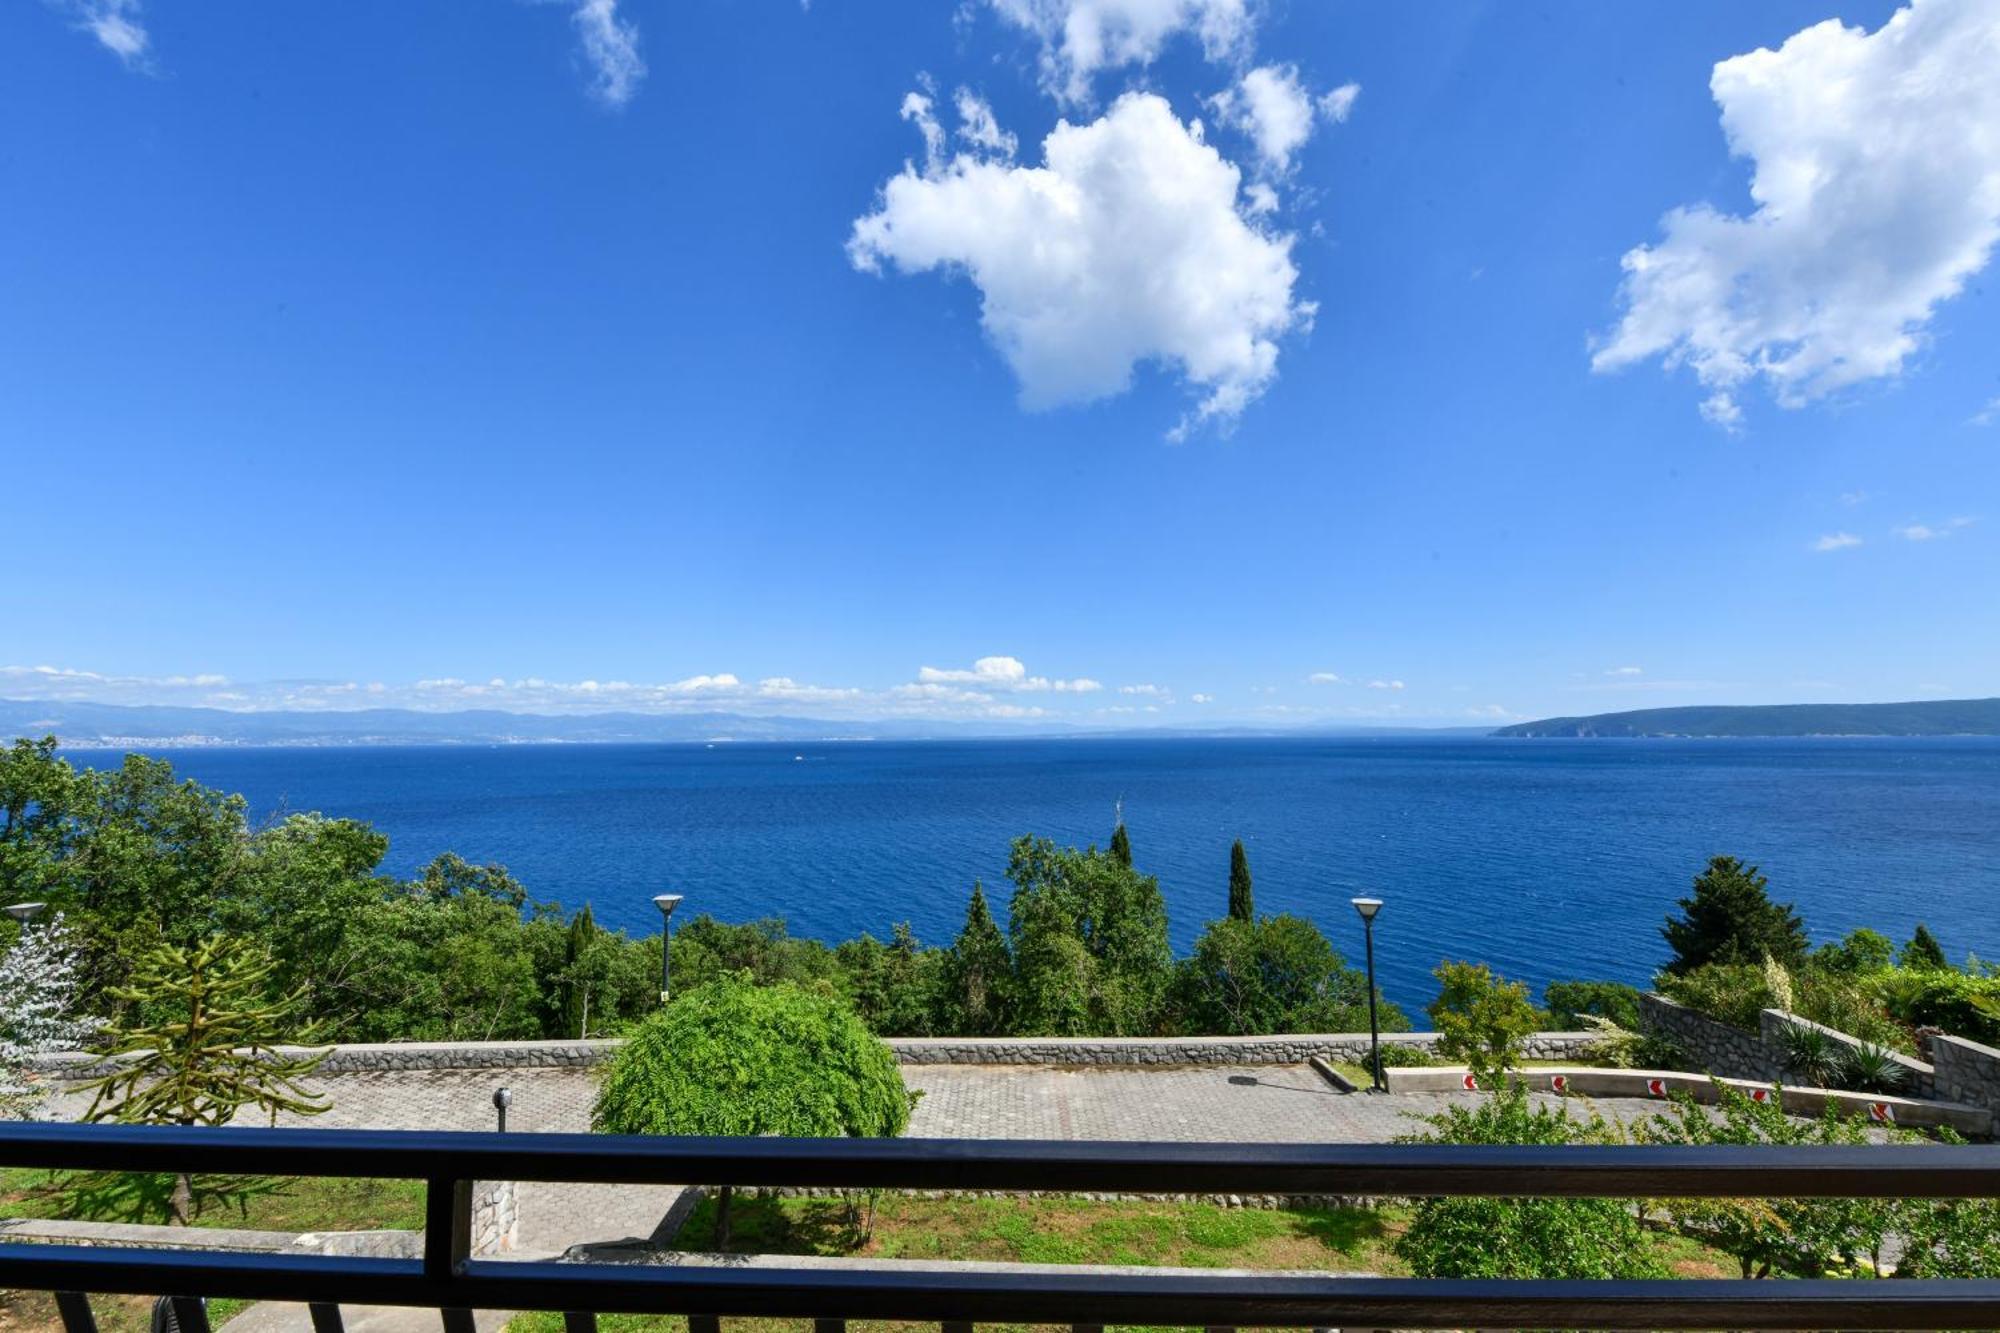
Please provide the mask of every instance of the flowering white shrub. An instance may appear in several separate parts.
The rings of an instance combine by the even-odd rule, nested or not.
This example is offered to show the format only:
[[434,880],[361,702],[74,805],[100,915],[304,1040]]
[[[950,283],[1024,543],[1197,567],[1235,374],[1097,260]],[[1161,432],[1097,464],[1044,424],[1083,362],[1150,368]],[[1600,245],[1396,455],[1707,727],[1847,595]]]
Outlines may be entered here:
[[99,1022],[73,1014],[79,986],[77,968],[78,952],[59,913],[45,925],[25,924],[15,942],[0,958],[0,1118],[34,1118],[49,1093],[47,1082],[34,1074],[29,1066],[37,1056],[78,1048],[97,1030]]

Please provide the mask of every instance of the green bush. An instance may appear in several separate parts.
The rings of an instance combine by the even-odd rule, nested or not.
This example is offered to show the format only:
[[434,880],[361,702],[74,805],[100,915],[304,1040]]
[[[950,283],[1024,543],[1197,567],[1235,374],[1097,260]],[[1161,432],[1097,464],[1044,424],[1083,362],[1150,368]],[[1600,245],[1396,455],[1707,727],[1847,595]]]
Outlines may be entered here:
[[[1636,1279],[1668,1276],[1649,1244],[1632,1203],[1605,1199],[1435,1198],[1416,1201],[1409,1228],[1395,1242],[1395,1250],[1417,1277],[1516,1279]],[[1518,1083],[1470,1107],[1453,1106],[1428,1119],[1430,1130],[1402,1141],[1453,1144],[1585,1144],[1618,1142],[1620,1137],[1599,1117],[1572,1119],[1567,1108],[1536,1107]]]
[[655,1134],[829,1136],[893,1136],[905,1129],[911,1104],[892,1052],[839,1000],[786,983],[763,987],[741,977],[715,981],[683,994],[639,1027],[611,1062],[592,1111],[593,1128],[604,1133]]
[[1636,1031],[1640,1028],[1639,991],[1632,986],[1617,982],[1596,980],[1566,980],[1549,982],[1545,990],[1545,1004],[1555,1024],[1563,1030],[1578,1030],[1583,1026],[1579,1020],[1584,1014],[1600,1017],[1627,1031]]
[[1440,982],[1440,996],[1427,1010],[1439,1035],[1437,1050],[1443,1057],[1464,1062],[1483,1085],[1518,1065],[1527,1038],[1541,1027],[1541,1014],[1531,1005],[1524,983],[1503,981],[1484,964],[1444,961],[1432,973]]
[[1933,1026],[1966,1038],[1990,1044],[2000,1040],[2000,979],[1969,975],[1961,972],[1898,968],[1878,973],[1866,980],[1865,987],[1889,1015],[1912,1027]]
[[1760,964],[1713,963],[1682,973],[1662,972],[1656,984],[1663,995],[1706,1016],[1750,1032],[1758,1032],[1761,1010],[1774,1006],[1776,998],[1770,991],[1764,969]]

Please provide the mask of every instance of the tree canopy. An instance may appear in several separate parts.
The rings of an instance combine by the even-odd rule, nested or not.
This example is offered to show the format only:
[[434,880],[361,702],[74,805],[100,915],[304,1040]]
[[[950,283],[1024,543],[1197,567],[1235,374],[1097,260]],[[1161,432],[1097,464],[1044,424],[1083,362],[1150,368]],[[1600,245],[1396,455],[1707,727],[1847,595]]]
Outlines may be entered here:
[[1682,915],[1669,917],[1661,932],[1675,954],[1665,970],[1680,974],[1711,963],[1756,964],[1768,956],[1789,969],[1802,963],[1809,946],[1804,924],[1790,904],[1773,903],[1767,892],[1768,883],[1755,866],[1747,866],[1731,856],[1715,856],[1694,882],[1692,895],[1679,900]]

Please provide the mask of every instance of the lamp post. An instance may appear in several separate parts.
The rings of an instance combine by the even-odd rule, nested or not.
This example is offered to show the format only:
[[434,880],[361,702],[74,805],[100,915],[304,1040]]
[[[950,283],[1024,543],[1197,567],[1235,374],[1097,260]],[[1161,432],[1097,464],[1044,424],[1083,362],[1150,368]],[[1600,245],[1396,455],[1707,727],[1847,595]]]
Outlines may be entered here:
[[1356,897],[1350,901],[1363,921],[1366,944],[1366,962],[1371,1038],[1371,1060],[1372,1090],[1379,1092],[1387,1090],[1381,1063],[1372,932],[1373,921],[1383,905],[1380,899],[1368,897]]
[[683,900],[684,894],[662,894],[654,897],[653,902],[660,910],[663,918],[661,979],[659,997],[662,1007],[668,1003],[670,992],[670,927],[671,917],[675,909]]
[[507,1126],[507,1113],[512,1101],[511,1090],[503,1085],[492,1094],[492,1101],[497,1113],[497,1131],[505,1134]]
[[9,905],[2,910],[24,928],[46,908],[45,902],[23,902]]

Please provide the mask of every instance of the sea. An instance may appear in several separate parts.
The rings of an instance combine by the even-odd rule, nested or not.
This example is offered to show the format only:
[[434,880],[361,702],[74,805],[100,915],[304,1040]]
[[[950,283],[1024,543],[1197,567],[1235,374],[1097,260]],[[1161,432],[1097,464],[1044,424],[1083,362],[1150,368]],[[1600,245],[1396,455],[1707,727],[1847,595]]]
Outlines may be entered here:
[[245,795],[259,820],[304,810],[367,821],[391,839],[386,870],[407,876],[443,851],[507,866],[536,898],[592,908],[598,922],[642,935],[659,929],[653,894],[684,893],[683,911],[734,921],[781,915],[793,933],[832,941],[908,921],[924,943],[949,943],[976,880],[1004,915],[1009,842],[1028,833],[1079,846],[1105,843],[1122,812],[1138,868],[1160,879],[1178,952],[1225,909],[1231,842],[1241,838],[1252,863],[1257,909],[1310,917],[1358,965],[1364,945],[1351,897],[1377,896],[1376,965],[1387,998],[1414,1009],[1436,994],[1430,972],[1442,958],[1473,958],[1536,986],[1571,976],[1645,983],[1665,957],[1659,926],[1709,857],[1728,853],[1760,866],[1777,898],[1795,903],[1817,941],[1865,924],[1902,940],[1921,919],[1953,954],[2000,958],[2000,739],[1550,740],[1397,736],[1263,739],[1037,739],[981,741],[161,749],[183,775]]

